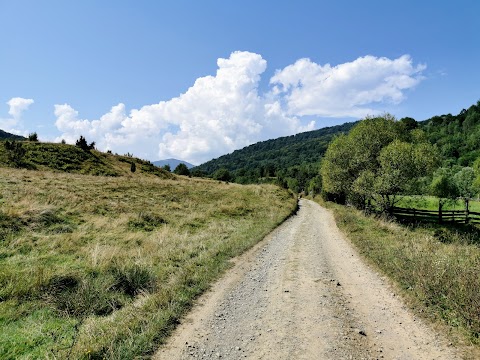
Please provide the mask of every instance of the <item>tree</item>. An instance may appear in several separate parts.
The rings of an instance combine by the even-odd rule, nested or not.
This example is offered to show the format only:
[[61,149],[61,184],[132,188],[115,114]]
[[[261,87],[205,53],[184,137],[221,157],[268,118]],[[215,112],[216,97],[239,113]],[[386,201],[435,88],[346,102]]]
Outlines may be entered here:
[[420,130],[408,130],[404,124],[399,125],[391,115],[387,114],[381,117],[364,119],[354,127],[348,135],[342,135],[336,138],[329,146],[322,161],[321,170],[324,190],[331,199],[342,200],[347,199],[351,203],[363,209],[373,198],[383,210],[390,210],[398,199],[398,195],[415,193],[418,188],[419,178],[429,175],[438,164],[437,148],[424,141]]
[[229,171],[225,168],[221,168],[216,171],[215,171],[213,175],[212,174],[213,179],[217,180],[222,181],[228,182],[232,180],[232,177]]
[[79,139],[76,142],[76,146],[80,148],[85,151],[89,151],[95,149],[95,142],[90,142],[92,143],[88,144],[85,138],[81,135]]
[[32,132],[34,133],[30,133],[28,136],[28,140],[34,142],[38,142],[38,136],[36,132]]
[[439,207],[439,217],[440,223],[442,218],[442,210],[444,205],[449,202],[455,202],[458,195],[458,189],[453,179],[452,169],[440,168],[435,171],[432,182],[430,186],[430,191],[431,195],[438,197],[439,201],[438,205]]
[[322,180],[321,175],[318,175],[312,178],[311,178],[308,184],[308,194],[314,196],[321,193],[322,187]]
[[469,200],[478,192],[474,183],[475,181],[475,172],[473,168],[469,167],[464,167],[454,175],[453,179],[457,190],[458,196],[462,197],[465,204],[465,208],[468,212],[469,206]]
[[133,174],[136,170],[136,166],[135,162],[132,162],[131,165],[131,171]]
[[332,199],[340,203],[344,203],[347,195],[354,180],[354,175],[350,170],[350,159],[351,147],[349,138],[346,135],[342,134],[335,138],[328,147],[323,159],[320,172],[322,177],[322,187],[326,194]]
[[182,175],[189,176],[190,174],[190,172],[188,168],[184,163],[179,163],[175,169],[174,168],[174,173],[178,175]]
[[164,170],[170,172],[171,172],[171,168],[169,164],[165,164],[163,167]]
[[433,172],[437,164],[436,148],[427,143],[415,144],[404,142],[399,140],[395,140],[390,144],[383,148],[378,158],[380,165],[375,182],[375,192],[381,200],[379,202],[385,210],[389,210],[395,205],[398,195],[417,194],[419,188],[418,183],[419,179]]

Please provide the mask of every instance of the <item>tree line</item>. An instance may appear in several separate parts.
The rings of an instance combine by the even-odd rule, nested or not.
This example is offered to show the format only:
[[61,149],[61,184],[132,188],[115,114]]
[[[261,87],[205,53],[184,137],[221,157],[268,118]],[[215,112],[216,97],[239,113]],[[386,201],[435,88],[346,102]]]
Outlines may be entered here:
[[[459,129],[459,124],[464,124],[468,120],[466,128],[472,129],[473,124],[480,124],[477,120],[478,105],[464,111],[455,118],[447,116],[440,125],[437,118],[421,124],[410,118],[404,118],[398,121],[389,113],[379,117],[368,117],[358,123],[349,133],[337,136],[330,144],[321,162],[322,194],[327,199],[342,203],[348,203],[364,209],[374,203],[380,210],[390,211],[403,195],[432,195],[439,198],[439,210],[447,202],[460,198],[464,199],[467,210],[468,201],[480,191],[480,158],[474,159],[470,152],[476,153],[479,149],[459,146],[456,153],[452,153],[444,138],[440,141],[431,141],[441,132],[448,138],[457,138],[459,131],[465,131],[465,126]],[[452,123],[458,129],[448,135],[448,128]]]

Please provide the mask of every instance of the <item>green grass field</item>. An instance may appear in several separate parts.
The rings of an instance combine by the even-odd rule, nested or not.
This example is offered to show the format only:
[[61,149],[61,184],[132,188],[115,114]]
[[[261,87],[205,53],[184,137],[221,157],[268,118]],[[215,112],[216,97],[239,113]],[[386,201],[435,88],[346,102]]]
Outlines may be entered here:
[[[296,208],[296,200],[286,191],[274,186],[243,186],[212,181],[141,172],[129,173],[129,163],[119,161],[113,167],[107,160],[101,167],[124,176],[96,176],[4,168],[0,168],[0,359],[64,358],[79,359],[132,359],[149,355],[159,346],[199,294],[229,266],[229,259],[251,247],[286,218]],[[77,170],[87,169],[82,162]],[[98,155],[101,160],[109,155]]]
[[[404,196],[395,206],[410,208],[414,208],[418,209],[438,211],[438,198],[431,196]],[[453,202],[448,202],[443,206],[443,210],[464,210],[465,208],[464,202],[462,200],[458,200]],[[469,203],[469,211],[480,212],[480,202],[472,199]]]

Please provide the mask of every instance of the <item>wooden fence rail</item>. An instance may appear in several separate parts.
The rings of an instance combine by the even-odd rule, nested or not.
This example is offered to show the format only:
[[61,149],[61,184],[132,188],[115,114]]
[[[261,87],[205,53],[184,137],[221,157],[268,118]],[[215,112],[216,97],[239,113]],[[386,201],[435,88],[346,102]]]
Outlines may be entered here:
[[476,212],[463,210],[442,210],[440,211],[409,208],[394,207],[392,210],[393,215],[404,218],[411,219],[413,218],[413,221],[434,221],[439,223],[446,222],[469,223],[480,223],[480,212]]

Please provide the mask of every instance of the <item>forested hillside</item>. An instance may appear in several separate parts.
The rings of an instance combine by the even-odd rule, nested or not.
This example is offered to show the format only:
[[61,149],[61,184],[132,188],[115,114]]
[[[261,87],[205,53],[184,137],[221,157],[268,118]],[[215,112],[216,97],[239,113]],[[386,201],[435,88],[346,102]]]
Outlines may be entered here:
[[[233,181],[240,183],[275,182],[294,191],[320,191],[321,179],[319,172],[321,160],[330,142],[337,135],[346,134],[359,122],[354,122],[257,143],[205,163],[193,169],[192,174],[198,176],[208,176],[221,180]],[[466,109],[462,109],[458,115],[447,114],[437,116],[424,120],[407,117],[398,120],[407,132],[416,129],[422,130],[425,140],[438,148],[437,156],[442,167],[450,168],[471,167],[476,159],[480,156],[480,101]]]
[[24,140],[26,139],[22,136],[17,135],[9,133],[0,129],[0,140],[7,140],[5,139],[14,140]]
[[118,155],[107,152],[107,154],[94,149],[94,143],[88,145],[84,139],[84,143],[77,142],[77,146],[60,143],[45,143],[37,141],[25,141],[5,140],[0,143],[0,167],[8,167],[21,168],[33,170],[42,170],[90,175],[111,176],[117,176],[132,175],[136,173],[152,174],[164,178],[171,178],[174,176],[168,172],[153,165],[151,162],[128,155]]
[[309,179],[318,175],[320,157],[325,151],[333,137],[338,134],[348,132],[356,123],[345,123],[345,124],[302,133],[257,143],[210,161],[198,166],[192,171],[193,175],[205,175],[224,180],[229,179],[241,183],[249,183],[271,181],[273,177],[279,177],[283,181],[296,180],[296,187],[304,187],[305,179]]
[[420,128],[424,130],[430,142],[437,145],[444,165],[449,166],[456,164],[462,166],[471,166],[480,155],[480,101],[466,109],[461,110],[458,115],[447,114],[439,116],[435,116],[425,121],[420,123]]

